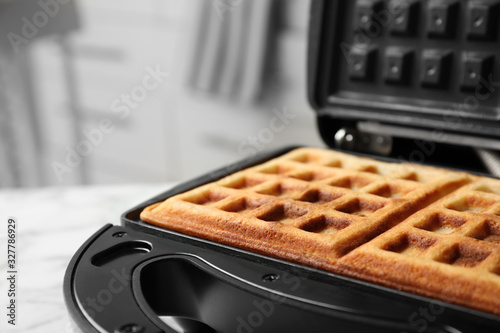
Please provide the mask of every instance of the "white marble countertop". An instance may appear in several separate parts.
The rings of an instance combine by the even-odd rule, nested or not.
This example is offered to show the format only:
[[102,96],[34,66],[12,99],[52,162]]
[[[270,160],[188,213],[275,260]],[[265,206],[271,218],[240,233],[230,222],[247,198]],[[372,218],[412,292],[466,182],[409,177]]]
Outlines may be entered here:
[[[0,218],[2,222],[0,232],[0,287],[1,313],[0,332],[77,332],[70,320],[64,303],[62,286],[65,270],[72,256],[83,243],[95,232],[107,223],[120,224],[119,217],[124,211],[170,188],[173,184],[162,184],[160,185],[122,185],[118,186],[4,190],[0,191]],[[16,326],[8,325],[6,317],[7,289],[6,275],[7,275],[6,241],[7,221],[9,217],[15,217],[18,225],[18,299],[18,314]]]

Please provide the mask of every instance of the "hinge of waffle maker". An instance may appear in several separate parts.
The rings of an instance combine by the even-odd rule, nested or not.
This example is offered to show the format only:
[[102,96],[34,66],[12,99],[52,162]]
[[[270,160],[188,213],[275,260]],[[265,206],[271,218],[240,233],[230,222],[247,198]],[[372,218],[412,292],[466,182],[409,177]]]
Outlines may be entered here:
[[[378,137],[382,137],[376,133],[385,133],[397,137],[421,140],[427,140],[431,139],[434,142],[470,147],[474,147],[476,153],[485,167],[493,176],[500,177],[500,155],[496,152],[500,150],[500,141],[495,139],[459,134],[444,133],[437,130],[429,130],[415,129],[407,127],[400,127],[391,125],[381,124],[377,122],[361,121],[357,123],[357,129],[358,133],[363,133],[363,137],[376,137],[377,142],[382,142]],[[376,143],[369,146],[379,147]]]
[[343,127],[336,132],[335,139],[336,148],[344,150],[361,152],[385,156],[391,155],[393,141],[391,136],[368,133],[351,127]]

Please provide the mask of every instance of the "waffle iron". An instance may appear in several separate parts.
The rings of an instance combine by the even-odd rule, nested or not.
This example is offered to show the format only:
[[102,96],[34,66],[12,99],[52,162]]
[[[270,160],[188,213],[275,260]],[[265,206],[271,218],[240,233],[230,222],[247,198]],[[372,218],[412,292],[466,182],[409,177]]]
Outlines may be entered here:
[[[84,243],[69,263],[64,280],[65,302],[73,320],[83,332],[135,333],[178,332],[200,333],[211,332],[263,333],[268,332],[421,332],[439,333],[500,332],[500,317],[490,314],[283,261],[156,227],[142,222],[139,215],[146,206],[286,153],[295,147],[288,147],[280,150],[251,157],[182,184],[131,209],[121,216],[121,225],[105,225]],[[500,149],[500,0],[356,0],[312,0],[310,19],[308,71],[308,96],[317,114],[319,132],[330,148],[392,162],[406,161],[443,166],[473,172],[485,172],[476,154],[477,149]]]

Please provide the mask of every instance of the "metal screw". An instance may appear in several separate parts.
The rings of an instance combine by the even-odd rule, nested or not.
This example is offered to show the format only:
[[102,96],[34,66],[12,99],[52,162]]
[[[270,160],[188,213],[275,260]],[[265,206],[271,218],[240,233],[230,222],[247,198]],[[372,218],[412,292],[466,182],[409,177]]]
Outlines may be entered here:
[[115,233],[111,236],[118,238],[120,238],[126,235],[126,232],[117,232]]
[[479,27],[484,23],[484,18],[483,16],[479,16],[475,18],[474,23],[474,27],[478,28]]
[[395,20],[397,25],[401,25],[406,19],[404,15],[399,15],[395,18],[397,19]]
[[432,66],[433,67],[429,67],[427,70],[427,74],[430,76],[432,76],[436,74],[437,72],[437,71],[436,67]]
[[122,326],[118,331],[118,333],[139,333],[143,331],[145,329],[141,326],[136,324],[129,324]]
[[262,279],[265,282],[273,282],[279,279],[280,277],[280,275],[272,273],[263,276]]
[[379,145],[384,145],[386,143],[386,139],[382,136],[378,136],[376,139],[376,143]]

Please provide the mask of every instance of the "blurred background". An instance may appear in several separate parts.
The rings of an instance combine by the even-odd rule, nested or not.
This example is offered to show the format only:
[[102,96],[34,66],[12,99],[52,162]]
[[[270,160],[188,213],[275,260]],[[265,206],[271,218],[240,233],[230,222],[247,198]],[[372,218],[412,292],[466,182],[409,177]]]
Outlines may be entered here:
[[315,124],[315,115],[306,98],[306,55],[309,0],[106,0],[2,0],[0,4],[0,164],[0,188],[179,181],[190,178],[263,151],[295,144],[322,146]]

